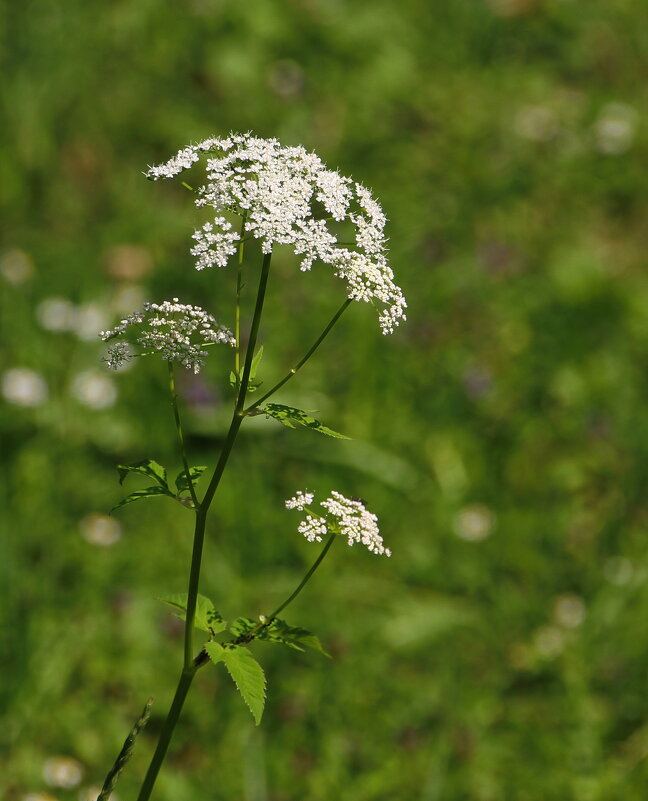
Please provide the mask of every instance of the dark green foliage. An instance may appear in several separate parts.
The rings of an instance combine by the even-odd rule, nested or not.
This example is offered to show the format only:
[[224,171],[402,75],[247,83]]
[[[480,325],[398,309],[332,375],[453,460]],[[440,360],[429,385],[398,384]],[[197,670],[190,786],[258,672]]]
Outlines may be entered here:
[[269,403],[258,410],[258,413],[263,413],[275,419],[288,428],[304,427],[328,436],[341,439],[349,439],[349,437],[334,431],[324,425],[303,410],[281,404]]
[[257,725],[260,723],[265,703],[265,688],[266,682],[263,670],[247,648],[229,643],[222,645],[214,642],[210,642],[205,645],[205,649],[215,665],[222,661],[246,704],[249,708]]
[[[194,622],[195,627],[214,635],[225,630],[227,625],[220,613],[216,611],[211,600],[203,595],[198,594]],[[184,620],[186,616],[187,593],[164,596],[157,599],[177,610],[173,613],[178,617]]]

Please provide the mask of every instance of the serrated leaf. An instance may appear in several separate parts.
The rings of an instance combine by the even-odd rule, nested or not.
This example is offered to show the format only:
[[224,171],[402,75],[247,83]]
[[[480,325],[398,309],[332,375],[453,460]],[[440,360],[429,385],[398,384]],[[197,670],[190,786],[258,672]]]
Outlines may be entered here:
[[151,459],[145,459],[138,462],[126,465],[118,465],[117,468],[119,476],[119,481],[122,485],[126,477],[130,472],[146,475],[154,479],[164,488],[168,488],[166,468]]
[[[227,626],[226,622],[219,613],[215,609],[211,600],[202,594],[198,594],[194,622],[194,627],[212,634],[216,634],[225,630]],[[174,608],[174,614],[181,619],[186,619],[186,615],[187,593],[182,594],[174,594],[158,598],[161,602],[165,603]]]
[[110,510],[112,512],[125,505],[146,497],[164,495],[175,499],[175,495],[163,487],[161,486],[152,486],[150,487],[136,491],[132,493],[123,499]]
[[236,636],[234,637],[244,637],[252,630],[258,626],[258,622],[250,618],[240,617],[230,623],[228,627],[230,632]]
[[[185,470],[182,470],[175,479],[175,485],[178,491],[179,492],[190,491],[190,483]],[[194,466],[189,468],[189,475],[194,484],[198,478],[207,470],[207,466]]]
[[325,426],[319,421],[311,416],[305,411],[297,408],[275,403],[269,403],[259,411],[273,418],[285,426],[290,428],[305,427],[322,434],[336,438],[347,439],[351,439],[347,436],[336,432]]
[[213,662],[223,662],[240,693],[251,712],[257,725],[260,723],[265,703],[265,692],[266,682],[263,670],[250,651],[242,646],[230,644],[222,645],[212,642],[204,645]]
[[299,651],[303,651],[307,648],[317,651],[330,658],[330,656],[322,646],[318,637],[311,632],[301,627],[291,626],[281,619],[275,619],[266,627],[259,632],[258,639],[261,639],[282,644]]

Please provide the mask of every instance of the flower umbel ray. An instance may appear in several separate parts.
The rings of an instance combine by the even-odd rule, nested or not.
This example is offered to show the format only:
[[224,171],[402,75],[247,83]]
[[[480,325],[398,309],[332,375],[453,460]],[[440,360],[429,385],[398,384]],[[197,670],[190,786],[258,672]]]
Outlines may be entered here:
[[[387,261],[386,239],[384,233],[386,218],[379,204],[368,189],[336,171],[327,168],[318,156],[300,146],[284,147],[275,139],[261,139],[248,133],[208,139],[185,148],[166,163],[150,167],[145,174],[153,180],[173,178],[194,165],[206,156],[206,182],[197,189],[195,204],[214,210],[213,218],[194,231],[191,253],[196,259],[196,269],[224,265],[236,251],[238,236],[223,213],[245,214],[244,234],[259,239],[263,253],[270,253],[275,244],[289,245],[300,258],[300,270],[310,270],[315,261],[330,265],[336,275],[346,281],[348,297],[352,300],[370,302],[379,308],[379,322],[383,333],[391,333],[405,316],[406,302]],[[353,231],[352,242],[340,243],[332,224],[349,222]]]
[[340,534],[346,537],[349,546],[359,543],[365,545],[373,553],[391,556],[391,550],[384,547],[383,540],[379,532],[377,517],[366,509],[365,504],[358,499],[348,498],[336,491],[332,491],[330,496],[318,504],[326,511],[323,515],[310,508],[315,496],[312,492],[299,491],[284,503],[287,508],[307,512],[306,517],[299,523],[298,530],[309,542],[320,541],[327,533]]
[[205,347],[217,343],[235,345],[234,336],[230,330],[218,324],[214,317],[199,307],[180,303],[178,298],[160,303],[145,303],[142,309],[124,318],[113,329],[101,332],[99,336],[105,341],[124,338],[109,345],[105,360],[111,369],[117,369],[132,358],[131,345],[140,347],[140,355],[159,353],[166,361],[177,362],[196,373],[200,372],[207,354]]

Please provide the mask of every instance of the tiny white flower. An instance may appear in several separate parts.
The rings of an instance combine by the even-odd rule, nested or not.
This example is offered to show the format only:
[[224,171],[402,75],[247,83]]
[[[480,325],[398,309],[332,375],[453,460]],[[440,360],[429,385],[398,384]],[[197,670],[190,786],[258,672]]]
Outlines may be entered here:
[[[200,307],[179,303],[178,298],[160,304],[145,303],[142,310],[129,315],[111,330],[100,332],[100,337],[105,341],[124,336],[127,341],[112,343],[104,360],[111,369],[117,369],[133,356],[127,346],[129,342],[140,347],[143,356],[157,352],[166,360],[178,362],[183,366],[198,373],[203,365],[207,352],[204,347],[217,343],[236,344],[231,330],[217,324],[215,318]],[[126,336],[130,329],[134,329],[131,340]]]
[[7,401],[18,406],[27,407],[36,407],[43,404],[47,400],[48,394],[48,387],[41,374],[29,368],[16,367],[8,370],[2,375],[1,385],[2,393]]
[[[334,490],[327,499],[319,504],[325,511],[324,515],[307,514],[306,518],[299,524],[298,531],[310,541],[321,541],[323,536],[329,532],[346,536],[349,547],[358,543],[365,545],[373,553],[391,556],[391,550],[384,547],[383,540],[379,532],[377,516],[367,510],[362,500],[353,498],[349,499]],[[314,493],[298,491],[296,495],[285,502],[286,508],[304,511],[314,500]]]
[[[208,154],[206,161],[207,182],[198,188],[195,202],[198,207],[211,207],[217,215],[193,233],[195,244],[191,249],[198,269],[226,265],[239,243],[239,237],[222,213],[246,214],[244,233],[259,240],[263,253],[269,254],[275,245],[288,245],[300,258],[300,269],[310,270],[315,261],[330,265],[336,275],[346,281],[348,297],[352,300],[375,303],[379,308],[379,320],[383,333],[391,333],[405,316],[406,302],[387,263],[384,230],[386,219],[379,205],[366,188],[333,170],[327,169],[319,157],[301,147],[284,147],[275,139],[260,139],[248,133],[209,139],[183,149],[167,163],[150,167],[146,173],[150,179],[171,178],[197,163],[202,154]],[[352,242],[340,243],[331,224],[348,221],[353,229]]]
[[285,501],[286,508],[291,509],[295,509],[302,511],[313,502],[314,494],[309,492],[298,491],[295,496]]

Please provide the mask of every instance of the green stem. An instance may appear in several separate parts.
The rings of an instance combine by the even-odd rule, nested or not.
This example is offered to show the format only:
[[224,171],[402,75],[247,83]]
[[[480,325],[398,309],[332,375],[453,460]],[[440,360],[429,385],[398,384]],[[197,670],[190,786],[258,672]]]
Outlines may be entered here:
[[244,237],[245,225],[247,217],[247,211],[244,211],[242,218],[240,236],[240,241],[238,251],[237,277],[236,296],[235,325],[235,374],[238,381],[240,371],[240,305],[242,289],[242,270],[244,251],[244,245],[245,241]]
[[168,361],[169,382],[173,412],[181,453],[184,470],[187,478],[191,497],[195,509],[198,509],[200,505],[196,494],[188,463],[178,404],[175,381],[175,376],[172,362]]
[[328,537],[323,548],[318,557],[295,590],[269,617],[264,625],[268,625],[296,598],[315,572],[327,554],[335,540],[336,535],[329,532]]
[[188,671],[183,669],[178,684],[176,691],[153,756],[138,796],[136,801],[148,801],[152,791],[158,774],[165,757],[174,730],[180,715],[186,697],[196,671],[193,667]]
[[329,322],[322,333],[300,361],[289,371],[287,375],[276,384],[265,394],[248,407],[245,411],[246,414],[257,408],[269,398],[294,376],[312,356],[327,336],[352,301],[348,298],[341,306]]
[[206,493],[196,511],[196,519],[187,600],[184,648],[184,664],[175,695],[137,801],[148,801],[165,756],[187,694],[197,669],[193,659],[193,634],[207,514],[215,493],[218,487],[233,447],[238,431],[245,416],[243,409],[247,392],[254,349],[256,344],[264,302],[272,254],[265,254],[263,261],[256,302],[239,391],[228,433]]
[[271,259],[271,253],[264,256],[253,320],[251,326],[245,361],[237,400],[226,439],[217,464],[197,515],[188,590],[185,630],[185,670],[193,665],[193,628],[195,616],[203,547],[204,543],[206,516],[225,469],[244,416],[243,409],[248,386],[252,360],[262,313]]

